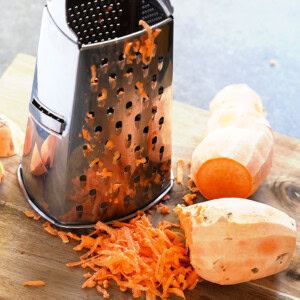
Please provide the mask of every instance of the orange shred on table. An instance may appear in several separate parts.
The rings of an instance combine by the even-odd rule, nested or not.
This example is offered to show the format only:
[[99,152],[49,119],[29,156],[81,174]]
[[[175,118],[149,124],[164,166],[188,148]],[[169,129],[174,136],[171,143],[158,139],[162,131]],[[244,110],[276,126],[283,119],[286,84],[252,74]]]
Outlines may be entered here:
[[51,226],[50,222],[47,221],[47,222],[43,224],[44,230],[48,232],[50,234],[54,236],[58,235],[58,233],[56,229]]
[[161,203],[159,203],[159,204],[155,206],[156,210],[160,210],[162,214],[169,214],[170,212],[169,207],[168,207],[165,205]]
[[80,241],[81,239],[81,238],[77,236],[77,235],[70,232],[67,232],[66,235],[72,239]]
[[64,244],[65,243],[69,243],[69,239],[66,232],[62,231],[58,231],[57,233],[59,237],[60,237]]
[[160,222],[155,229],[149,219],[143,212],[139,212],[137,217],[131,219],[129,223],[113,222],[113,228],[98,221],[95,227],[96,231],[93,232],[93,237],[82,235],[81,243],[73,249],[79,251],[85,248],[89,249],[82,255],[79,262],[69,263],[66,266],[73,267],[78,266],[91,269],[91,273],[87,273],[83,276],[87,279],[82,287],[94,287],[102,294],[104,298],[110,298],[107,290],[110,280],[115,281],[119,286],[121,291],[131,290],[133,297],[140,297],[143,292],[146,292],[146,299],[152,300],[158,297],[164,299],[169,298],[171,293],[184,298],[184,290],[190,288],[194,288],[200,279],[193,269],[189,262],[188,250],[184,245],[184,240],[181,233],[170,230],[172,226],[179,227],[179,225],[173,224],[167,221]]
[[25,213],[24,214],[29,218],[33,218],[34,220],[38,220],[42,217],[40,216],[38,216],[33,213],[33,212],[27,210],[23,212]]
[[198,196],[195,194],[187,194],[183,197],[183,201],[184,200],[186,204],[191,205],[195,204],[193,202],[193,200]]
[[161,199],[164,201],[170,200],[170,195],[168,194],[166,195]]
[[188,183],[188,187],[191,192],[193,193],[197,193],[199,190],[195,185],[194,187],[194,183],[193,179],[189,179]]
[[24,286],[45,286],[45,282],[43,281],[26,281],[28,282],[24,282]]
[[184,160],[182,159],[178,159],[177,164],[177,174],[176,179],[178,184],[183,185],[183,172]]

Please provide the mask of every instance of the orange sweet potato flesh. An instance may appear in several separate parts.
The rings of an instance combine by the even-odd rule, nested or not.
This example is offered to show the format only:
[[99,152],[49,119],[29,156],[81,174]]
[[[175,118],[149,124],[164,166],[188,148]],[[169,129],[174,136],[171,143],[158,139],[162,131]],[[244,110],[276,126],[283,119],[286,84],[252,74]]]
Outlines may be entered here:
[[215,199],[223,197],[232,197],[247,198],[251,193],[253,186],[252,176],[247,169],[242,165],[236,161],[228,158],[223,157],[221,158],[217,158],[206,161],[199,169],[195,176],[195,181],[201,193],[205,198],[210,199]]
[[0,163],[0,184],[1,184],[5,177],[5,170],[1,162]]
[[37,144],[35,144],[31,160],[31,171],[32,175],[34,175],[38,176],[42,175],[47,172],[47,170],[42,160],[38,149]]
[[0,157],[9,157],[15,155],[15,146],[13,140],[13,136],[12,138],[13,133],[11,128],[8,123],[4,120],[0,119]]
[[32,141],[33,131],[34,125],[32,120],[31,117],[29,117],[26,131],[25,139],[23,151],[23,156],[27,156],[30,152],[32,147]]
[[41,148],[41,157],[43,164],[49,168],[52,168],[53,166],[55,151],[57,139],[58,138],[54,135],[49,135],[45,141],[44,142]]

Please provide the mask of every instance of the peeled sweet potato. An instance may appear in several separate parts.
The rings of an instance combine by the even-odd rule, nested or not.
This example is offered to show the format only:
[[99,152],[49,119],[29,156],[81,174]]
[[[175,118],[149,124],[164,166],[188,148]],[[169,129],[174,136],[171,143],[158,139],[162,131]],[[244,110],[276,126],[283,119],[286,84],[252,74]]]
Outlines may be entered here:
[[57,138],[56,136],[51,134],[52,135],[49,135],[42,145],[41,150],[41,157],[43,164],[49,168],[52,168],[53,166],[55,150],[56,146]]
[[9,157],[15,155],[15,154],[20,152],[24,139],[24,135],[20,128],[5,116],[4,115],[0,115],[0,157]]
[[33,175],[39,176],[44,174],[48,171],[47,170],[41,158],[38,148],[37,144],[35,144],[31,160],[31,171],[32,175]]
[[225,198],[205,202],[186,207],[177,206],[176,210],[185,233],[190,251],[191,263],[200,277],[209,281],[223,285],[234,284],[256,279],[271,275],[286,269],[289,265],[296,247],[296,222],[286,214],[270,206],[250,200],[235,198]]
[[264,110],[261,102],[257,94],[246,85],[233,85],[225,88],[212,100],[210,107],[210,116],[208,123],[206,136],[194,151],[192,158],[192,163],[191,174],[194,181],[202,195],[208,199],[213,199],[227,197],[237,197],[246,198],[255,192],[262,183],[270,171],[272,164],[274,143],[272,129],[264,115]]

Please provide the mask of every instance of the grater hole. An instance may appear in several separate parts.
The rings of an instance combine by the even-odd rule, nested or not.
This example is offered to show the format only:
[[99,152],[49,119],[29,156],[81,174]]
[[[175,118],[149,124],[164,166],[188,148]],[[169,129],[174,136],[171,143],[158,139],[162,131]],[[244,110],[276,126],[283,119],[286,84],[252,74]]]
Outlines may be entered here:
[[136,146],[134,151],[137,152],[139,152],[141,150],[141,146],[137,145],[139,146]]
[[152,113],[154,116],[157,112],[157,106],[153,106],[152,109]]
[[126,195],[124,198],[124,204],[129,204],[129,203],[131,199],[129,195]]
[[119,57],[119,61],[123,61],[124,59],[124,54],[122,52]]
[[160,87],[158,91],[159,95],[162,95],[164,91],[164,88],[162,87]]
[[109,107],[107,110],[107,115],[109,116],[114,114],[114,108],[113,107]]
[[126,109],[130,109],[132,106],[132,102],[130,101],[126,103]]
[[149,130],[149,126],[146,126],[143,131],[144,134],[148,134]]
[[89,196],[93,197],[96,196],[96,189],[91,189],[89,192]]
[[145,165],[147,165],[149,162],[149,157],[147,156],[145,157],[146,161],[144,164]]
[[140,122],[141,120],[141,114],[139,114],[135,116],[135,122]]
[[100,209],[103,210],[107,209],[108,207],[108,203],[106,202],[102,202],[100,205]]
[[161,71],[163,67],[163,59],[164,61],[163,56],[159,56],[158,59],[158,70]]
[[81,175],[79,179],[80,179],[80,182],[86,182],[87,178],[87,176],[85,175]]
[[155,174],[156,174],[158,170],[156,166],[154,166],[152,170],[152,173]]
[[132,135],[130,134],[128,134],[127,139],[127,141],[131,141],[132,139]]
[[108,77],[112,79],[112,80],[116,80],[117,79],[117,75],[114,73],[113,73]]
[[163,154],[165,149],[164,150],[164,146],[161,146],[160,151],[159,149],[160,154]]
[[164,123],[164,117],[161,117],[159,121],[159,125],[163,125]]
[[106,58],[102,58],[101,63],[102,66],[106,65],[108,63],[108,59]]
[[125,93],[124,88],[119,88],[117,92],[117,95],[120,96]]
[[126,173],[130,173],[131,171],[131,167],[132,166],[128,165],[124,168],[124,172]]
[[156,136],[152,139],[152,143],[153,145],[156,144],[158,139],[157,140],[157,136]]
[[122,127],[122,121],[118,121],[116,124],[116,129],[121,129]]
[[132,74],[133,72],[133,68],[129,68],[127,71],[127,74]]
[[152,76],[152,81],[156,82],[157,80],[157,75],[156,74]]
[[95,133],[101,133],[102,131],[102,126],[97,126],[95,129]]
[[136,176],[134,179],[134,183],[137,184],[139,184],[140,180],[140,176]]
[[87,117],[90,119],[94,119],[95,114],[94,111],[91,111],[87,113]]
[[144,193],[148,193],[149,189],[149,186],[146,186],[144,189]]

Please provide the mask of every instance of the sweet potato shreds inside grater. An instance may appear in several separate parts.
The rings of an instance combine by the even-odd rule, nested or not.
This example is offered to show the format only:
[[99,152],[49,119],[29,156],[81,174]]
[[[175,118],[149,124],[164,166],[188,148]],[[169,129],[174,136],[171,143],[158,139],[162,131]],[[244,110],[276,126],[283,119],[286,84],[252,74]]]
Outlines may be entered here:
[[79,43],[86,44],[101,42],[124,36],[138,31],[142,29],[139,25],[139,20],[144,19],[150,26],[156,24],[165,19],[165,15],[160,7],[153,5],[153,1],[145,0],[70,0],[66,0],[67,10],[67,23],[77,36]]

